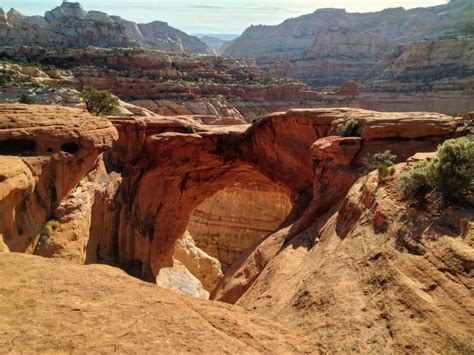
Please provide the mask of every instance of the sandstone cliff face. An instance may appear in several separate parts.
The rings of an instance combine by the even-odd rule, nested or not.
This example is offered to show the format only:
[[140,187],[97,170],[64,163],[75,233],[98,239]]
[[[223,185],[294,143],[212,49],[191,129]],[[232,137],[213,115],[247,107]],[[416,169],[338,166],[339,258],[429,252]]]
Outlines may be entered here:
[[283,55],[270,53],[257,57],[259,66],[269,74],[274,74],[298,79],[315,87],[339,85],[348,80],[359,80],[372,71],[386,53],[397,47],[395,42],[379,35],[347,28],[321,28],[315,35],[313,40],[302,54],[293,54]]
[[441,91],[473,89],[474,75],[474,39],[470,38],[453,36],[452,38],[441,38],[422,41],[410,44],[397,53],[387,56],[384,63],[380,65],[379,73],[375,72],[375,83],[367,82],[367,89],[372,91],[381,90],[385,84],[385,91],[390,91],[390,87],[396,87],[400,91],[415,91],[426,90]]
[[369,13],[348,13],[342,9],[320,9],[310,14],[287,20],[276,26],[251,26],[238,38],[230,42],[225,51],[225,55],[256,57],[269,53],[293,54],[304,51],[314,42],[315,37],[321,29],[346,29],[358,32],[366,32],[390,39],[405,41],[427,37],[436,37],[444,33],[459,30],[470,21],[470,16],[474,10],[471,2],[457,0],[445,5],[407,10],[400,8],[390,8],[382,11]]
[[91,46],[108,48],[117,47],[147,47],[180,52],[207,53],[209,49],[206,44],[198,39],[170,26],[164,22],[157,21],[147,24],[136,24],[116,16],[110,16],[105,13],[97,11],[85,11],[79,3],[63,2],[61,5],[46,13],[44,17],[38,16],[25,16],[13,9],[6,13],[0,9],[0,45],[17,46],[42,46],[54,48],[84,48]]

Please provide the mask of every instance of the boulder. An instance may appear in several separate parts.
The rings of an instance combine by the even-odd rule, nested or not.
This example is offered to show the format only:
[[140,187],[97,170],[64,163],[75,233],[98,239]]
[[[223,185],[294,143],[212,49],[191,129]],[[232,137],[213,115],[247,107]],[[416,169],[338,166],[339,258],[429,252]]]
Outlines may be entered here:
[[219,260],[209,255],[201,249],[197,247],[191,235],[186,231],[183,235],[177,242],[174,251],[173,258],[185,266],[191,274],[195,277],[202,283],[202,287],[209,292],[213,290],[222,277],[223,275]]

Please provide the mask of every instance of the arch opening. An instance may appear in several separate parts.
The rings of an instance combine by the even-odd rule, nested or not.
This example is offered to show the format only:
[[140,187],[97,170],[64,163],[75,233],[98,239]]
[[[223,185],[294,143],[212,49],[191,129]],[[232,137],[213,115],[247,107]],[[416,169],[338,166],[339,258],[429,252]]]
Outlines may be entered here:
[[[191,212],[184,234],[176,243],[173,257],[174,261],[174,268],[179,272],[189,273],[195,279],[195,283],[202,285],[203,292],[196,292],[191,295],[203,298],[214,290],[226,271],[246,250],[257,242],[272,234],[285,221],[293,207],[289,191],[270,181],[254,184],[241,182],[231,183],[220,189],[197,205]],[[186,282],[188,288],[192,281]]]

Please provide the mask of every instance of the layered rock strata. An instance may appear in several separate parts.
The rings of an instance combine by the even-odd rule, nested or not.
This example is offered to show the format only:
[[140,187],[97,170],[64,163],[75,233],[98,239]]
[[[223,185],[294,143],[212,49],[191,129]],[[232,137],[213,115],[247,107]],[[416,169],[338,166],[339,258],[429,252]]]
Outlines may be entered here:
[[[195,56],[151,50],[139,49],[73,49],[61,51],[35,47],[1,47],[0,52],[9,58],[35,63],[36,67],[23,68],[19,65],[16,72],[9,63],[5,63],[4,91],[13,91],[8,99],[15,100],[19,93],[15,88],[25,86],[25,81],[32,81],[30,94],[40,99],[37,84],[48,86],[49,91],[63,91],[65,87],[81,91],[86,86],[110,90],[123,100],[161,115],[195,115],[205,123],[212,124],[241,123],[272,112],[287,110],[292,107],[310,107],[314,105],[348,103],[352,99],[344,97],[322,99],[321,95],[313,91],[306,85],[296,81],[263,77],[253,59],[242,59],[224,58],[208,55]],[[81,101],[76,96],[76,103]],[[68,104],[67,100],[61,100]]]
[[279,194],[274,191],[254,190],[247,189],[245,185],[238,184],[221,190],[195,208],[190,217],[187,229],[198,246],[209,254],[218,259],[222,265],[223,270],[227,269],[241,253],[255,242],[271,233],[284,221],[292,207],[289,197],[284,194]]
[[224,55],[243,57],[253,57],[271,72],[293,77],[316,86],[338,85],[347,80],[360,79],[372,71],[374,65],[383,59],[391,49],[396,49],[397,45],[428,38],[434,38],[448,33],[468,31],[474,9],[471,2],[456,0],[444,5],[406,10],[402,8],[392,8],[370,13],[348,13],[342,9],[319,9],[313,13],[287,20],[277,26],[252,26],[246,29],[240,37],[226,44]]

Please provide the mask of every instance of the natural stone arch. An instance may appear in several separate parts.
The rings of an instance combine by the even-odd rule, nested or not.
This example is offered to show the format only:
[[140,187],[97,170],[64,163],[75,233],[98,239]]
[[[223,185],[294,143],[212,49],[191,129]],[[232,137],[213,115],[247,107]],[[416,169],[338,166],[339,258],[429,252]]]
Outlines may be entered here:
[[310,190],[312,177],[311,143],[328,134],[332,121],[345,115],[324,115],[325,111],[317,113],[318,119],[310,112],[294,110],[291,115],[275,114],[252,126],[229,127],[222,129],[210,129],[203,127],[196,127],[197,134],[185,134],[189,125],[178,119],[142,120],[118,119],[114,121],[119,132],[119,141],[110,160],[113,164],[120,167],[124,176],[121,192],[125,207],[120,214],[116,245],[116,257],[120,263],[139,261],[142,267],[142,277],[156,277],[160,268],[172,265],[172,255],[175,242],[184,233],[191,211],[208,197],[235,182],[246,182],[255,186],[272,184],[296,201],[303,192]]
[[[140,261],[144,272],[151,271],[152,276],[156,276],[161,267],[172,265],[172,255],[174,244],[184,231],[191,211],[202,201],[234,181],[267,184],[271,182],[287,190],[295,204],[295,209],[290,214],[292,223],[300,219],[290,231],[291,236],[307,226],[313,215],[325,209],[333,199],[322,191],[324,187],[320,182],[331,178],[328,172],[333,160],[339,158],[331,151],[327,152],[328,162],[312,158],[312,145],[317,139],[336,134],[336,127],[345,120],[353,118],[359,122],[358,133],[362,142],[354,152],[354,164],[360,166],[368,155],[374,152],[377,142],[381,140],[398,154],[400,161],[417,151],[421,151],[435,147],[439,137],[452,133],[457,126],[451,118],[423,113],[411,114],[409,118],[405,113],[389,114],[353,109],[334,109],[296,110],[270,115],[251,126],[237,126],[220,128],[200,126],[186,118],[134,119],[119,119],[115,121],[120,136],[118,146],[113,150],[110,162],[121,169],[124,179],[121,187],[122,209],[120,213],[116,245],[116,258],[121,262]],[[358,175],[358,169],[349,169],[349,182]],[[191,124],[195,133],[188,133]],[[399,143],[403,139],[407,140],[401,147]],[[315,170],[319,177],[314,179]],[[311,200],[310,209],[305,212]],[[304,212],[306,217],[300,218]]]

